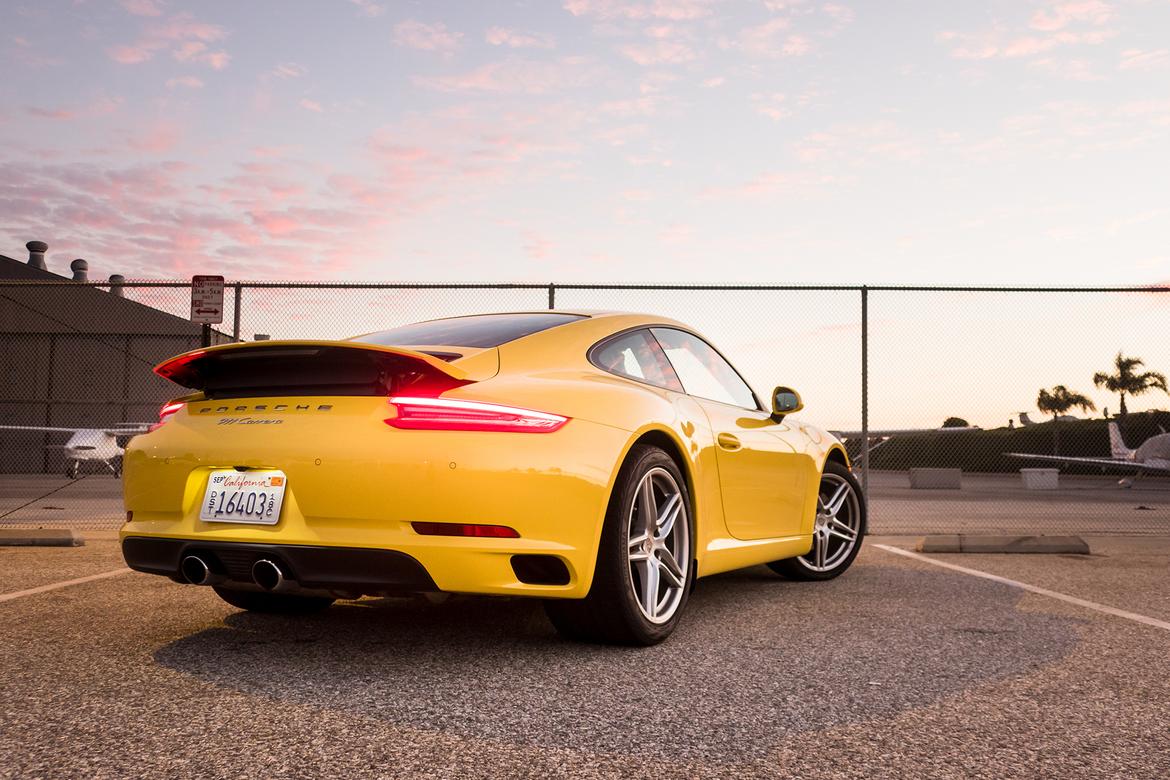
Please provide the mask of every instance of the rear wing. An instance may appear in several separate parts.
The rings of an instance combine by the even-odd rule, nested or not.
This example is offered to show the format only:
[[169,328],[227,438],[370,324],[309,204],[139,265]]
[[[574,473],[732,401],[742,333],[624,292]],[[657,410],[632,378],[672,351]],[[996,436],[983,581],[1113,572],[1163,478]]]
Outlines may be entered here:
[[201,391],[209,398],[306,395],[387,395],[406,392],[433,394],[473,381],[463,369],[432,355],[403,348],[347,341],[286,340],[229,344],[191,351],[166,360],[154,368],[155,373],[181,386]]

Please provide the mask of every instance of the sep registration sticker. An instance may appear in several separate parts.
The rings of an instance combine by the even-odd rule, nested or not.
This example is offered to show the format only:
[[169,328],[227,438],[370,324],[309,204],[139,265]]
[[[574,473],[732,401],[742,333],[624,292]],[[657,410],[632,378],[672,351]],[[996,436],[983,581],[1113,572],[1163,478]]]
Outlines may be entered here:
[[227,522],[272,525],[278,522],[287,482],[284,472],[276,470],[238,471],[234,470],[216,470],[211,472],[200,511],[200,519],[207,522]]

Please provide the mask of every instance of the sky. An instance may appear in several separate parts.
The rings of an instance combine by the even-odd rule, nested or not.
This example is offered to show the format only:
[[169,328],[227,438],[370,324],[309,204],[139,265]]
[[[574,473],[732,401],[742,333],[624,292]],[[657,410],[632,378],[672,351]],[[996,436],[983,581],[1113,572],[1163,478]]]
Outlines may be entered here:
[[[195,2],[176,0],[8,0],[0,15],[0,253],[24,259],[26,240],[47,241],[50,268],[64,274],[75,256],[88,259],[91,277],[176,278],[207,272],[235,279],[779,284],[1146,285],[1170,281],[1170,0],[869,0],[615,0]],[[1089,299],[875,296],[870,309],[873,425],[936,425],[952,413],[989,426],[1033,405],[1037,388],[1063,383],[1115,408],[1088,380],[1122,348],[1170,371],[1164,339],[1166,299],[1151,295]],[[859,311],[855,294],[681,297],[563,292],[558,305],[655,311],[692,322],[739,362],[760,393],[781,382],[799,387],[826,425],[858,425]],[[245,306],[245,334],[344,336],[427,316],[544,305],[537,294],[433,298],[375,295],[305,301],[256,297]],[[1131,407],[1166,406],[1165,397],[1147,397]]]
[[9,0],[0,9],[0,252],[21,258],[31,238],[50,243],[50,264],[63,271],[72,257],[86,257],[95,276],[171,277],[203,272],[242,278],[790,283],[1139,284],[1170,280],[1170,142],[1170,4],[1164,0],[1058,0],[964,3],[933,0],[618,0],[195,2],[176,0]]

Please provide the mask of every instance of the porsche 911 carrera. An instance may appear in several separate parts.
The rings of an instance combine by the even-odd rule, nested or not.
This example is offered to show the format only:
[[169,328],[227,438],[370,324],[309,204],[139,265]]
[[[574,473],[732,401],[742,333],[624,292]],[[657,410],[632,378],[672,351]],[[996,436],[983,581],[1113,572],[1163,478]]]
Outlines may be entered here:
[[132,439],[125,450],[123,552],[129,567],[191,585],[208,586],[237,609],[298,614],[325,608],[338,599],[434,592],[538,597],[561,635],[586,641],[649,645],[665,639],[677,627],[697,578],[762,563],[793,580],[829,580],[849,569],[866,533],[866,504],[840,441],[794,416],[803,406],[795,390],[778,386],[765,406],[730,362],[697,332],[672,319],[625,313],[542,311],[455,317],[411,324],[344,340],[237,343],[195,350],[162,362],[155,372],[192,392],[165,404],[153,429]]

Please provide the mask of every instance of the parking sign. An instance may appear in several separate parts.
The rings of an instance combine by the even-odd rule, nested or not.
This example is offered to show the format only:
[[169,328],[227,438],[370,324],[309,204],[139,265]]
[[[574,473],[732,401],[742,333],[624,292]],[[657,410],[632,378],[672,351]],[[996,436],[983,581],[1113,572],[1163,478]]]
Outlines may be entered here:
[[191,296],[191,321],[195,323],[210,324],[220,324],[223,320],[224,276],[197,275],[192,277]]

